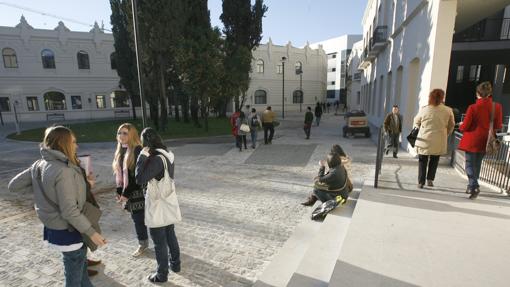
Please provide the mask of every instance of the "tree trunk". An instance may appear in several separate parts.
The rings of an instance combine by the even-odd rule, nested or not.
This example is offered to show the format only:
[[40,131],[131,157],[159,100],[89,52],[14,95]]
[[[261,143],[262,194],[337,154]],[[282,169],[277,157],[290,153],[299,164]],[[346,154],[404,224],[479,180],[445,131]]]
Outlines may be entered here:
[[189,118],[189,96],[182,90],[184,89],[180,89],[181,106],[181,110],[184,122],[187,123],[189,123],[190,119]]
[[196,95],[192,95],[191,98],[190,106],[191,116],[193,122],[196,127],[201,127],[201,126],[198,119],[199,107],[198,98]]

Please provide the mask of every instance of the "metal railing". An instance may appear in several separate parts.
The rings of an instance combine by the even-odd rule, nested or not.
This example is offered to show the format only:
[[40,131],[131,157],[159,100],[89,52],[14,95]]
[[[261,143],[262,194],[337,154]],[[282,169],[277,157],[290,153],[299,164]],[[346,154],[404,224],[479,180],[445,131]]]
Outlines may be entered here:
[[485,19],[475,24],[463,31],[455,34],[453,38],[453,42],[465,42],[488,41],[495,41],[510,40],[510,18],[497,18],[493,19]]
[[[486,155],[483,160],[479,180],[500,189],[510,193],[510,141],[503,136],[507,133],[497,134],[501,141],[501,147],[496,155]],[[451,163],[453,167],[465,174],[465,156],[464,152],[457,149],[458,146],[462,137],[462,133],[458,132],[455,132]]]

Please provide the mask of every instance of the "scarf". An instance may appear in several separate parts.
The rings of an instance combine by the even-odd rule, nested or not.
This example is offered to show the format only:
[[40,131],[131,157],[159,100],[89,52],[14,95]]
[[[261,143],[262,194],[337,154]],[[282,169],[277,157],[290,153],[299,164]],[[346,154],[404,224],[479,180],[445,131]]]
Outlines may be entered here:
[[117,163],[115,175],[116,177],[116,185],[117,187],[121,187],[123,188],[122,193],[123,194],[129,183],[129,173],[128,169],[127,160],[131,153],[131,151],[128,145],[122,145],[123,148],[127,148],[124,154],[122,169],[119,163],[120,159]]

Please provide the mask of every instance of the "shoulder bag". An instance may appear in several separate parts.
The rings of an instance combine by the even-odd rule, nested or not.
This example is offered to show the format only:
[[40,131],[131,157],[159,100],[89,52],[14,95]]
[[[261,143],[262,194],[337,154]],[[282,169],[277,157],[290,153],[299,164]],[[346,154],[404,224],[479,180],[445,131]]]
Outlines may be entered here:
[[419,127],[414,127],[411,131],[407,137],[407,139],[409,143],[413,148],[415,147],[415,143],[417,139],[419,131]]

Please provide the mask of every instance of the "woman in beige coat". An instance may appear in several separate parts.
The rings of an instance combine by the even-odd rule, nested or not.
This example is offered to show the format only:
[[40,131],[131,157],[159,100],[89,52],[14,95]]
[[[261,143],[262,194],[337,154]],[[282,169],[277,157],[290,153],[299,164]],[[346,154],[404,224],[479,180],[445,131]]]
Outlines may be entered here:
[[418,184],[419,188],[423,188],[426,179],[428,187],[433,185],[440,156],[447,153],[447,149],[448,135],[453,132],[455,123],[452,109],[444,105],[445,92],[440,89],[434,89],[429,95],[429,104],[421,109],[418,114],[414,119],[414,126],[420,128],[415,145],[419,158],[419,167]]

